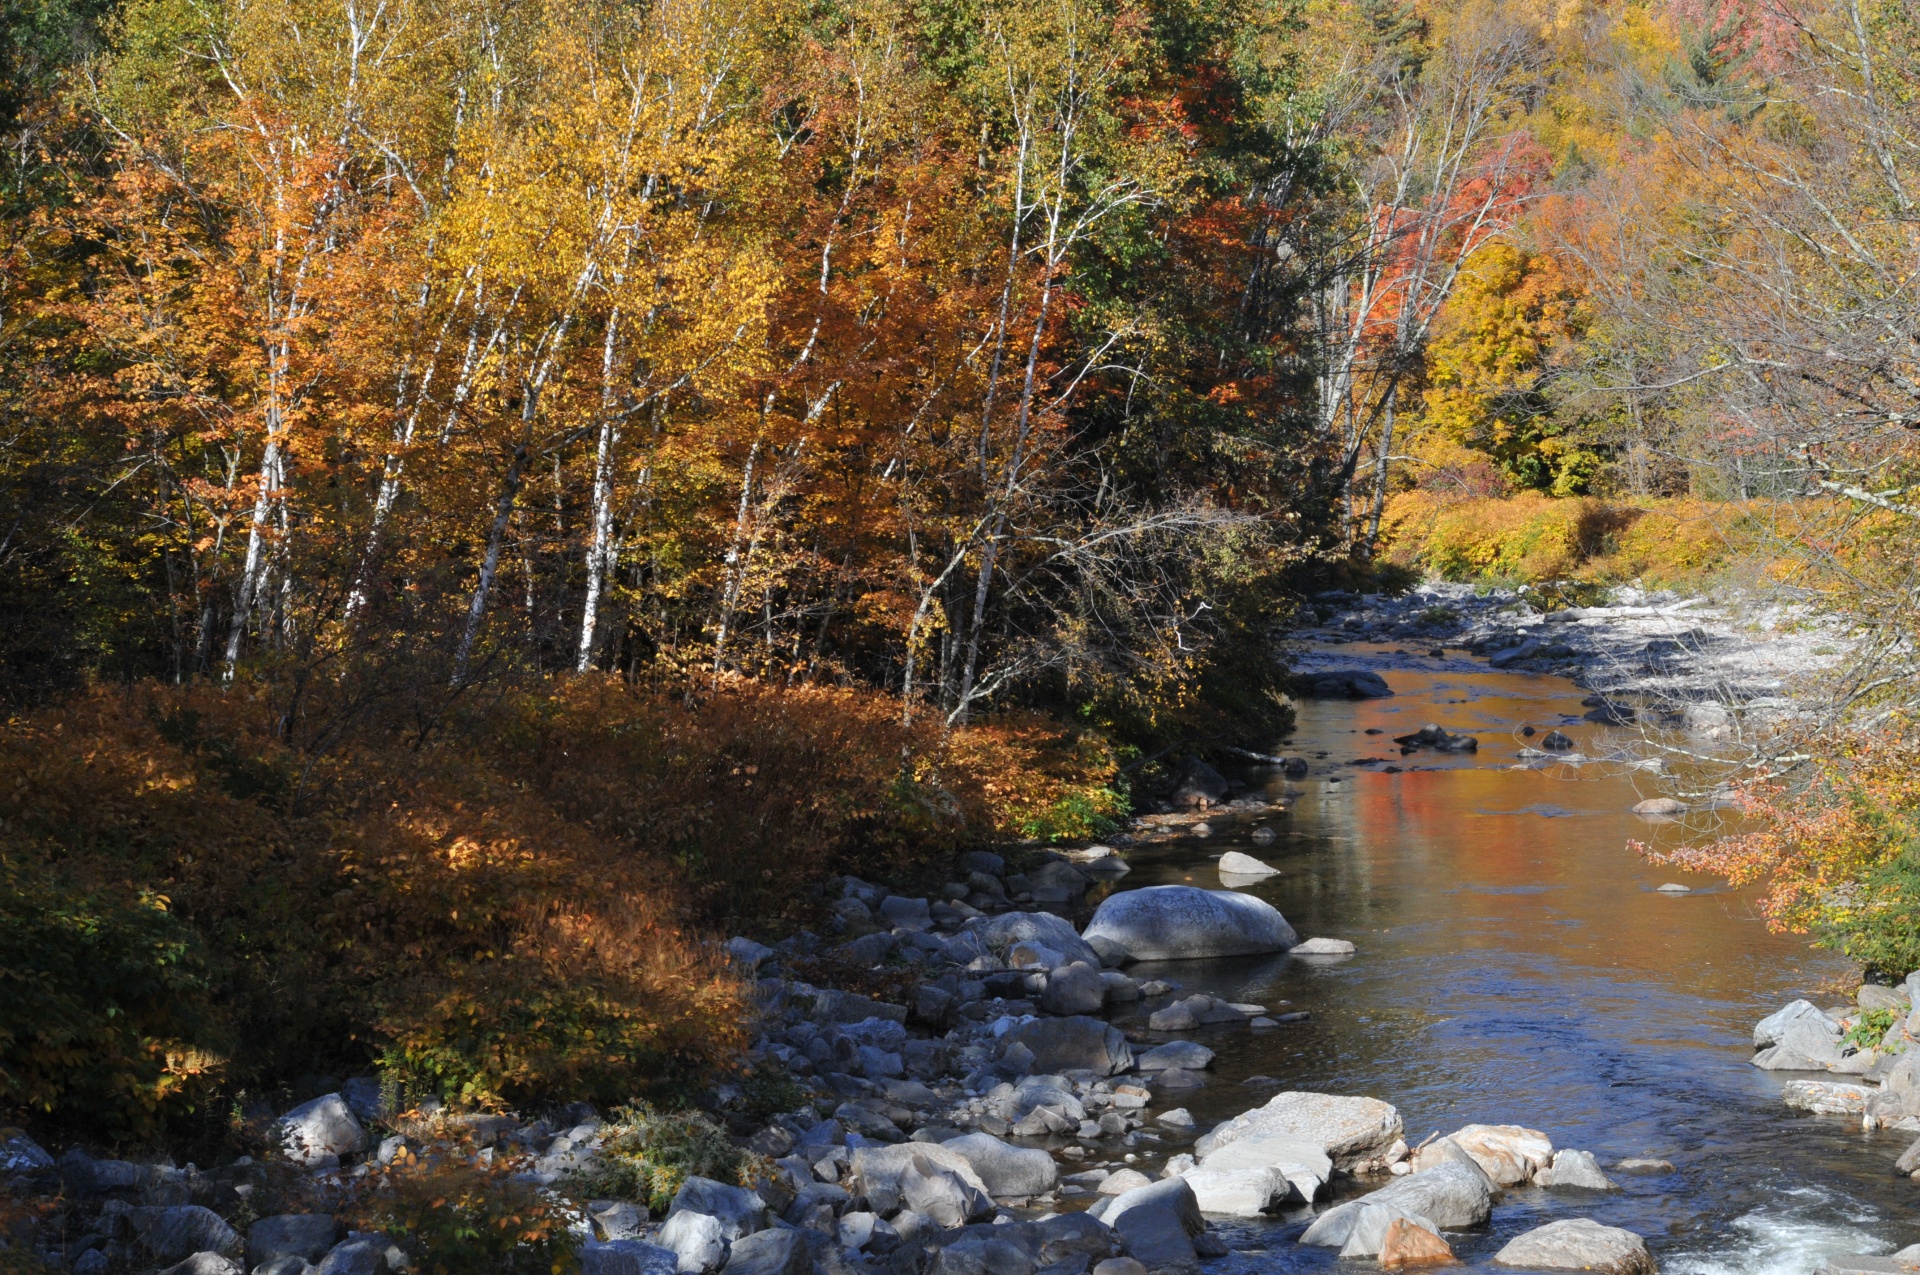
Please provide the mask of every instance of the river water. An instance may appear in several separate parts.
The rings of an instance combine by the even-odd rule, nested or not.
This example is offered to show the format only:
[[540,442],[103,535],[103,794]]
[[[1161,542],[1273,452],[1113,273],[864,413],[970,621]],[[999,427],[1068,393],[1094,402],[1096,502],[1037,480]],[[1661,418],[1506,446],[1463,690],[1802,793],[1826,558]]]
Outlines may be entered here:
[[[1564,679],[1490,671],[1484,664],[1350,648],[1385,672],[1396,697],[1357,703],[1305,702],[1287,749],[1313,759],[1312,773],[1294,780],[1260,769],[1246,778],[1290,811],[1212,820],[1213,834],[1134,848],[1122,888],[1176,882],[1220,889],[1215,860],[1231,848],[1257,855],[1280,872],[1246,889],[1276,905],[1302,935],[1348,938],[1359,947],[1353,958],[1263,958],[1137,965],[1130,973],[1311,1018],[1264,1031],[1215,1026],[1181,1034],[1218,1051],[1207,1087],[1157,1099],[1156,1107],[1188,1106],[1202,1130],[1287,1088],[1375,1096],[1400,1108],[1410,1142],[1472,1122],[1525,1124],[1602,1161],[1645,1155],[1672,1161],[1673,1174],[1613,1175],[1624,1189],[1615,1195],[1522,1188],[1506,1192],[1487,1231],[1448,1236],[1467,1267],[1484,1266],[1513,1234],[1560,1217],[1583,1216],[1643,1233],[1667,1275],[1804,1275],[1829,1254],[1884,1251],[1920,1240],[1919,1187],[1889,1171],[1908,1137],[1790,1111],[1779,1102],[1780,1079],[1750,1066],[1752,1023],[1798,995],[1838,1004],[1845,965],[1794,937],[1769,934],[1748,894],[1642,861],[1626,843],[1701,834],[1631,815],[1633,802],[1656,791],[1645,775],[1617,765],[1513,770],[1523,726],[1563,729],[1590,756],[1619,751],[1629,733],[1580,721],[1582,692]],[[1377,1269],[1294,1243],[1307,1214],[1223,1228],[1237,1252],[1227,1269],[1270,1272]],[[1431,721],[1480,738],[1476,756],[1401,755],[1391,739]],[[1360,758],[1388,758],[1402,773],[1350,764]],[[1677,898],[1654,890],[1670,880],[1696,887]],[[1248,836],[1262,822],[1280,835],[1265,845]]]

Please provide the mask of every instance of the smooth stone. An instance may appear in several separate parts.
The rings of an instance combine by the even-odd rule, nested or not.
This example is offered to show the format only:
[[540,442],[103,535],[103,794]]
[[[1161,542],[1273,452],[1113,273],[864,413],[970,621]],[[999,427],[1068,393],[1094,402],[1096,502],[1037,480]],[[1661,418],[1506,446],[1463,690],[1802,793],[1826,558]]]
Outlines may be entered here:
[[1286,1201],[1292,1194],[1291,1184],[1277,1169],[1260,1167],[1224,1168],[1199,1166],[1180,1175],[1193,1192],[1198,1206],[1204,1213],[1240,1217],[1258,1217],[1276,1203]]
[[1351,1169],[1383,1156],[1404,1131],[1396,1108],[1378,1099],[1289,1091],[1275,1095],[1267,1104],[1225,1122],[1199,1140],[1193,1151],[1204,1162],[1216,1149],[1245,1138],[1285,1135],[1310,1143],[1329,1156],[1335,1168]]
[[1668,882],[1657,887],[1657,892],[1669,894],[1688,894],[1692,892],[1689,886],[1679,883]]
[[729,1240],[719,1219],[713,1216],[688,1210],[680,1210],[671,1214],[653,1241],[676,1256],[676,1270],[683,1275],[700,1275],[719,1270],[727,1260]]
[[136,1207],[128,1212],[127,1219],[142,1248],[161,1263],[174,1263],[200,1252],[230,1253],[241,1249],[240,1235],[212,1210],[196,1205]]
[[1316,936],[1290,948],[1288,954],[1298,956],[1341,956],[1353,954],[1356,950],[1355,946],[1351,941]]
[[1276,874],[1279,870],[1252,856],[1236,851],[1231,851],[1222,856],[1218,863],[1218,871],[1222,876],[1247,877],[1269,876]]
[[1603,1173],[1595,1157],[1588,1151],[1563,1149],[1555,1153],[1551,1165],[1536,1172],[1535,1180],[1540,1186],[1556,1188],[1574,1188],[1602,1191],[1613,1191],[1621,1189]]
[[1111,939],[1139,960],[1184,959],[1280,952],[1297,943],[1297,935],[1279,911],[1255,896],[1228,891],[1209,891],[1182,885],[1163,885],[1115,893],[1100,904],[1083,936]]
[[1151,1272],[1197,1272],[1199,1257],[1194,1241],[1206,1232],[1206,1224],[1193,1192],[1183,1178],[1173,1177],[1136,1188],[1104,1202],[1099,1219],[1121,1234],[1131,1255]]
[[332,1216],[324,1214],[282,1214],[259,1218],[249,1228],[246,1245],[246,1263],[249,1270],[288,1255],[297,1256],[310,1263],[317,1263],[333,1246],[338,1237],[339,1225]]
[[900,1145],[856,1148],[851,1155],[849,1196],[865,1195],[873,1211],[888,1217],[902,1207],[929,1217],[944,1226],[956,1226],[977,1217],[991,1214],[994,1206],[989,1192],[967,1158],[943,1144],[905,1143]]
[[1676,816],[1686,813],[1688,809],[1686,804],[1673,798],[1661,797],[1644,800],[1632,806],[1632,813],[1645,816]]
[[1100,954],[1076,932],[1071,923],[1049,912],[1006,912],[994,917],[970,919],[962,929],[978,936],[993,953],[1004,955],[1020,943],[1037,943],[1059,954],[1058,965],[1078,961],[1100,969],[1103,963]]
[[1401,1177],[1366,1197],[1335,1206],[1319,1216],[1300,1238],[1300,1243],[1339,1248],[1346,1243],[1363,1207],[1393,1205],[1407,1215],[1428,1219],[1440,1228],[1459,1229],[1485,1224],[1491,1216],[1494,1191],[1485,1174],[1472,1164],[1449,1163]]
[[1204,1166],[1224,1170],[1248,1168],[1271,1169],[1280,1172],[1289,1182],[1302,1201],[1313,1202],[1333,1174],[1333,1161],[1318,1144],[1285,1134],[1270,1134],[1240,1139],[1212,1150],[1204,1157]]
[[[1471,1124],[1450,1135],[1452,1142],[1466,1152],[1497,1186],[1506,1187],[1526,1182],[1551,1160],[1555,1149],[1544,1133],[1515,1125],[1495,1125]],[[1416,1162],[1416,1170],[1424,1166]]]
[[1409,1223],[1434,1235],[1438,1235],[1438,1227],[1430,1221],[1392,1204],[1376,1203],[1363,1199],[1339,1255],[1342,1259],[1365,1259],[1378,1257],[1385,1245],[1387,1234],[1395,1223]]
[[1019,1045],[1031,1052],[1033,1070],[1045,1073],[1059,1073],[1084,1069],[1105,1076],[1129,1070],[1134,1062],[1131,1047],[1120,1030],[1099,1019],[1084,1016],[1054,1019],[1037,1019],[1014,1028],[1003,1036],[1003,1050]]
[[1792,1002],[1780,1010],[1760,1020],[1754,1027],[1752,1041],[1755,1049],[1778,1044],[1787,1030],[1795,1024],[1803,1022],[1815,1024],[1836,1040],[1841,1034],[1839,1026],[1822,1011],[1802,998]]
[[677,1269],[677,1260],[673,1252],[635,1238],[609,1241],[588,1241],[578,1252],[580,1275],[674,1275]]
[[727,1275],[811,1275],[813,1263],[801,1230],[769,1229],[745,1236],[733,1244],[724,1269]]
[[275,1123],[271,1135],[286,1158],[303,1165],[314,1165],[329,1156],[343,1156],[359,1152],[365,1147],[365,1132],[342,1096],[333,1092],[291,1109]]
[[1099,1194],[1105,1196],[1118,1196],[1128,1192],[1151,1184],[1152,1180],[1144,1174],[1129,1168],[1123,1168],[1110,1174],[1097,1184],[1096,1189]]
[[982,1131],[941,1142],[943,1148],[961,1155],[972,1168],[990,1195],[997,1197],[1031,1197],[1041,1195],[1053,1189],[1058,1180],[1058,1167],[1052,1156],[1042,1149],[1013,1146]]
[[1075,962],[1052,970],[1040,998],[1040,1007],[1047,1013],[1069,1016],[1098,1013],[1105,1003],[1107,991],[1097,964]]
[[1617,1162],[1612,1166],[1615,1171],[1626,1173],[1670,1173],[1676,1171],[1673,1163],[1664,1159],[1649,1157],[1630,1157]]
[[1493,1258],[1498,1265],[1549,1270],[1593,1271],[1608,1275],[1657,1275],[1656,1267],[1641,1235],[1619,1228],[1604,1226],[1589,1219],[1575,1218],[1553,1222],[1522,1234],[1505,1245]]
[[701,1176],[690,1176],[685,1180],[670,1206],[668,1220],[683,1212],[702,1214],[717,1220],[722,1238],[729,1242],[765,1229],[770,1225],[768,1207],[764,1199],[754,1191],[724,1184]]

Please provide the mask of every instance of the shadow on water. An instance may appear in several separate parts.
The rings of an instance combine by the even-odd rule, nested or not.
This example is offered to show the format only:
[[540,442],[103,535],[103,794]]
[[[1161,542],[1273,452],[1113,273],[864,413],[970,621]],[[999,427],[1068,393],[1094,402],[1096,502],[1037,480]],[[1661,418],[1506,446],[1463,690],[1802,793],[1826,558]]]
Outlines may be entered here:
[[[1906,1137],[1790,1111],[1778,1101],[1782,1079],[1749,1066],[1751,1024],[1787,1001],[1833,984],[1846,967],[1794,937],[1768,934],[1750,894],[1642,861],[1626,844],[1700,834],[1631,815],[1630,806],[1655,790],[1645,776],[1616,766],[1514,770],[1523,725],[1565,730],[1589,756],[1615,752],[1627,736],[1580,720],[1580,691],[1561,679],[1410,662],[1387,673],[1396,698],[1358,703],[1304,703],[1289,750],[1320,759],[1298,780],[1256,770],[1248,781],[1290,804],[1290,812],[1212,820],[1215,835],[1136,847],[1122,888],[1177,882],[1222,888],[1214,860],[1230,849],[1256,854],[1279,872],[1244,888],[1278,906],[1302,935],[1352,939],[1354,958],[1278,957],[1140,965],[1129,972],[1311,1018],[1275,1028],[1207,1027],[1181,1034],[1219,1052],[1208,1085],[1157,1102],[1189,1107],[1202,1130],[1287,1088],[1379,1096],[1400,1107],[1410,1142],[1472,1122],[1526,1124],[1602,1160],[1658,1156],[1676,1165],[1673,1174],[1617,1175],[1621,1193],[1508,1191],[1488,1231],[1449,1237],[1468,1266],[1484,1266],[1511,1235],[1557,1217],[1584,1216],[1644,1233],[1668,1275],[1807,1275],[1827,1254],[1878,1251],[1920,1240],[1913,1184],[1890,1174]],[[1225,1228],[1238,1250],[1226,1270],[1295,1271],[1378,1268],[1293,1244],[1306,1216]],[[1401,757],[1390,740],[1429,721],[1481,738],[1478,755]],[[1386,755],[1408,769],[1393,773],[1347,760]],[[1697,889],[1675,897],[1654,888],[1676,879]],[[1264,845],[1249,836],[1263,823],[1279,835]],[[1149,1002],[1126,1025],[1141,1028]]]

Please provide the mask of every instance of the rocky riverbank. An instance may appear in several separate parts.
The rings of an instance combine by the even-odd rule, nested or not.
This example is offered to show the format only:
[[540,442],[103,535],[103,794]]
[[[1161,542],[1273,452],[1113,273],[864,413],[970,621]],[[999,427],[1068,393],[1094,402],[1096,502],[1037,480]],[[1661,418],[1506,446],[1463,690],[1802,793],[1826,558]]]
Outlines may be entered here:
[[[1487,1224],[1504,1188],[1526,1183],[1588,1193],[1614,1186],[1595,1158],[1519,1126],[1473,1125],[1409,1148],[1397,1109],[1377,1098],[1292,1091],[1206,1130],[1180,1104],[1215,1055],[1179,1033],[1203,1024],[1287,1031],[1278,1007],[1229,1003],[1125,972],[1135,961],[1303,950],[1340,957],[1353,945],[1333,937],[1302,943],[1282,915],[1253,895],[1175,885],[1115,891],[1089,910],[1088,894],[1127,872],[1121,856],[1096,849],[1078,857],[1038,851],[1020,872],[990,853],[965,855],[939,898],[909,897],[855,878],[837,881],[828,934],[800,933],[772,946],[735,938],[728,951],[757,986],[753,1076],[781,1078],[783,1110],[755,1117],[746,1085],[722,1082],[706,1098],[711,1118],[731,1129],[735,1181],[689,1176],[657,1218],[640,1198],[589,1198],[623,1145],[618,1115],[577,1107],[535,1118],[392,1109],[378,1082],[362,1078],[286,1112],[269,1129],[270,1153],[214,1168],[93,1158],[77,1147],[55,1158],[20,1131],[7,1131],[0,1162],[26,1217],[12,1243],[78,1275],[379,1275],[409,1268],[419,1237],[352,1230],[353,1207],[398,1167],[469,1162],[566,1210],[586,1275],[1036,1275],[1190,1274],[1229,1251],[1213,1220],[1289,1214],[1311,1222],[1298,1241],[1400,1269],[1450,1260],[1449,1234]],[[1496,1260],[1530,1269],[1654,1270],[1641,1237],[1590,1222],[1561,1220],[1513,1239]],[[1119,1008],[1146,1011],[1148,1027],[1129,1034],[1107,1020]]]
[[1841,624],[1799,603],[1741,597],[1702,598],[1619,587],[1586,605],[1566,605],[1562,595],[1431,581],[1399,597],[1328,592],[1314,599],[1315,624],[1301,633],[1296,668],[1308,681],[1336,670],[1372,671],[1380,660],[1331,648],[1350,642],[1395,643],[1442,660],[1451,651],[1481,656],[1494,668],[1558,674],[1595,693],[1595,720],[1627,722],[1645,714],[1661,725],[1682,726],[1712,739],[1739,733],[1744,723],[1758,726],[1799,711],[1797,695],[1842,661],[1852,642]]

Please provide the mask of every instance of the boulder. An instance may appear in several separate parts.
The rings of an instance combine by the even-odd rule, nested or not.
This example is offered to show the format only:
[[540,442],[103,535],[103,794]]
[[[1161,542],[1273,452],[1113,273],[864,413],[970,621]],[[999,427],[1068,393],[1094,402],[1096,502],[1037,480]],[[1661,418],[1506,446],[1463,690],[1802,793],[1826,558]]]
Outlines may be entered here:
[[977,934],[991,952],[1004,954],[1019,943],[1038,943],[1060,954],[1062,964],[1079,961],[1100,969],[1102,962],[1100,955],[1077,933],[1069,922],[1051,913],[1041,912],[1008,912],[989,918],[973,918],[966,923],[965,930]]
[[272,1136],[286,1158],[302,1165],[317,1164],[329,1156],[343,1156],[360,1152],[365,1146],[365,1132],[341,1094],[332,1093],[300,1105],[286,1113],[273,1127]]
[[1552,1159],[1554,1149],[1550,1140],[1542,1133],[1519,1126],[1471,1124],[1450,1135],[1454,1143],[1467,1153],[1497,1186],[1504,1187],[1526,1182]]
[[1668,817],[1685,814],[1688,808],[1685,803],[1673,798],[1661,797],[1643,800],[1632,807],[1632,813],[1645,816]]
[[315,1275],[388,1275],[404,1269],[405,1257],[397,1247],[383,1237],[365,1235],[352,1236],[335,1246],[315,1268]]
[[294,1255],[315,1264],[334,1246],[339,1228],[334,1218],[325,1214],[281,1214],[258,1219],[249,1228],[246,1244],[246,1263],[249,1270],[288,1255]]
[[1285,1135],[1309,1143],[1328,1155],[1336,1169],[1350,1169],[1381,1159],[1401,1136],[1403,1124],[1395,1107],[1378,1099],[1289,1091],[1276,1095],[1267,1104],[1225,1122],[1197,1142],[1193,1152],[1204,1162],[1218,1149],[1245,1138]]
[[1195,757],[1189,757],[1174,774],[1172,791],[1168,800],[1174,808],[1183,810],[1206,809],[1222,804],[1227,798],[1229,786],[1225,778],[1205,762]]
[[1253,896],[1229,891],[1208,891],[1185,885],[1164,885],[1116,893],[1101,903],[1085,933],[1086,938],[1103,937],[1114,941],[1139,960],[1182,959],[1266,953],[1285,950],[1297,941],[1297,935],[1281,914],[1269,904]]
[[1388,1232],[1395,1223],[1410,1224],[1437,1236],[1439,1228],[1435,1224],[1392,1203],[1379,1203],[1362,1200],[1356,1212],[1346,1240],[1340,1248],[1339,1257],[1346,1259],[1376,1259],[1384,1247]]
[[589,1240],[578,1251],[580,1275],[675,1275],[677,1264],[675,1253],[633,1238],[602,1242]]
[[746,1236],[733,1244],[724,1269],[727,1275],[811,1275],[813,1263],[802,1230],[769,1229]]
[[1840,1025],[1807,1002],[1798,1001],[1764,1020],[1755,1027],[1754,1038],[1757,1046],[1765,1045],[1752,1059],[1753,1065],[1770,1070],[1823,1070],[1842,1062]]
[[1571,750],[1574,746],[1574,742],[1569,736],[1558,730],[1551,730],[1540,740],[1540,747],[1545,750],[1556,751],[1564,751]]
[[1305,675],[1302,680],[1301,692],[1309,698],[1353,700],[1392,697],[1393,691],[1379,674],[1363,670],[1331,670]]
[[1252,856],[1233,850],[1222,856],[1217,865],[1221,877],[1235,877],[1242,878],[1263,877],[1276,874],[1279,870]]
[[980,1224],[929,1238],[936,1247],[925,1275],[1028,1275],[1048,1269],[1057,1275],[1086,1270],[1091,1262],[1097,1271],[1120,1251],[1120,1241],[1111,1229],[1084,1213],[1066,1213],[1026,1222],[1003,1221],[998,1224]]
[[1354,954],[1356,947],[1351,941],[1320,937],[1315,937],[1300,943],[1289,949],[1289,954],[1295,956],[1342,956]]
[[758,1193],[698,1176],[690,1176],[684,1182],[669,1208],[668,1219],[684,1211],[716,1218],[722,1238],[730,1242],[764,1229],[770,1224],[767,1203]]
[[1802,998],[1793,1002],[1758,1022],[1753,1029],[1753,1044],[1756,1049],[1778,1044],[1786,1030],[1795,1023],[1808,1022],[1817,1024],[1836,1040],[1841,1034],[1841,1028],[1822,1011]]
[[1155,1071],[1177,1068],[1203,1070],[1210,1066],[1215,1056],[1214,1051],[1196,1043],[1185,1041],[1173,1041],[1150,1049],[1136,1056],[1134,1066],[1137,1071]]
[[1239,1139],[1210,1151],[1204,1158],[1204,1167],[1223,1171],[1247,1168],[1273,1169],[1285,1177],[1302,1202],[1312,1203],[1333,1175],[1333,1161],[1319,1145],[1287,1134],[1270,1134]]
[[1489,1191],[1497,1193],[1499,1189],[1478,1161],[1450,1137],[1442,1137],[1428,1142],[1410,1157],[1409,1166],[1412,1172],[1418,1173],[1450,1163],[1462,1165],[1472,1170],[1486,1180]]
[[1563,1148],[1554,1155],[1551,1165],[1537,1171],[1534,1179],[1539,1186],[1557,1188],[1574,1188],[1604,1191],[1619,1190],[1618,1186],[1605,1175],[1594,1156],[1589,1152]]
[[1058,1179],[1058,1167],[1053,1157],[1044,1150],[1012,1146],[989,1134],[977,1132],[943,1142],[942,1147],[963,1157],[990,1194],[997,1197],[1030,1197],[1043,1194],[1053,1189]]
[[1782,1099],[1788,1106],[1817,1114],[1862,1115],[1874,1090],[1867,1086],[1849,1082],[1794,1080],[1783,1086]]
[[[906,1143],[893,1146],[857,1148],[851,1153],[849,1194],[866,1196],[872,1211],[888,1218],[902,1208],[931,1217],[945,1227],[993,1212],[991,1194],[966,1157],[940,1143]],[[949,1221],[958,1213],[959,1221]]]
[[1005,862],[1003,856],[987,851],[976,850],[963,853],[956,859],[956,865],[959,870],[970,873],[981,872],[996,877],[1003,876],[1005,872]]
[[229,1257],[211,1251],[196,1253],[161,1271],[159,1275],[246,1275],[240,1263]]
[[1098,1013],[1106,1001],[1106,987],[1100,975],[1100,965],[1075,962],[1055,969],[1049,974],[1046,987],[1041,994],[1040,1007],[1046,1012],[1058,1015],[1085,1015]]
[[1521,1234],[1502,1248],[1493,1259],[1497,1265],[1545,1270],[1566,1270],[1599,1272],[1603,1275],[1656,1275],[1656,1267],[1642,1237],[1628,1230],[1605,1226],[1582,1217],[1553,1222]]
[[1098,1194],[1105,1196],[1118,1196],[1140,1187],[1150,1185],[1153,1180],[1143,1173],[1129,1168],[1122,1168],[1107,1175],[1096,1187]]
[[1903,1018],[1910,1009],[1909,1000],[1904,988],[1896,988],[1873,984],[1862,984],[1856,994],[1856,1001],[1862,1011],[1886,1010],[1894,1012]]
[[0,1130],[0,1175],[19,1175],[45,1173],[56,1168],[56,1160],[24,1132],[16,1128]]
[[1204,1213],[1243,1217],[1258,1217],[1275,1205],[1285,1203],[1293,1194],[1291,1182],[1275,1167],[1229,1167],[1199,1166],[1180,1175],[1192,1191],[1198,1206]]
[[1191,1273],[1199,1270],[1193,1239],[1205,1233],[1206,1225],[1193,1192],[1181,1177],[1173,1177],[1128,1191],[1098,1205],[1099,1219],[1118,1232],[1125,1241],[1130,1254],[1150,1272]]
[[1105,1076],[1129,1070],[1134,1062],[1131,1049],[1122,1031],[1099,1019],[1084,1016],[1053,1019],[1037,1019],[1014,1028],[1005,1034],[1003,1048],[1019,1045],[1031,1052],[1034,1071],[1053,1073],[1084,1069]]
[[585,1207],[593,1238],[603,1242],[640,1238],[649,1220],[649,1213],[644,1205],[626,1201],[600,1200],[591,1202]]
[[679,1210],[670,1214],[655,1238],[656,1244],[674,1254],[676,1270],[684,1275],[703,1275],[720,1269],[727,1259],[730,1237],[725,1234],[722,1222],[715,1216],[690,1210]]
[[1895,1160],[1894,1167],[1896,1172],[1903,1175],[1910,1175],[1920,1170],[1920,1140],[1916,1140]]
[[126,1216],[141,1247],[160,1263],[174,1263],[200,1252],[231,1253],[240,1250],[240,1236],[219,1215],[204,1207],[195,1205],[133,1207]]
[[1485,1224],[1492,1214],[1493,1190],[1485,1174],[1472,1164],[1449,1163],[1399,1178],[1370,1195],[1335,1206],[1320,1215],[1300,1238],[1302,1244],[1343,1247],[1360,1217],[1360,1210],[1372,1206],[1394,1206],[1400,1215],[1426,1219],[1439,1228],[1457,1229]]
[[1455,1260],[1451,1248],[1439,1234],[1413,1220],[1397,1217],[1389,1225],[1376,1260],[1383,1270],[1404,1270],[1453,1264]]

